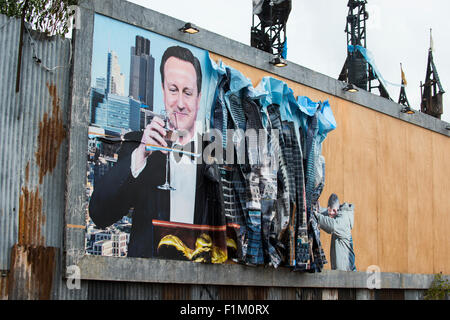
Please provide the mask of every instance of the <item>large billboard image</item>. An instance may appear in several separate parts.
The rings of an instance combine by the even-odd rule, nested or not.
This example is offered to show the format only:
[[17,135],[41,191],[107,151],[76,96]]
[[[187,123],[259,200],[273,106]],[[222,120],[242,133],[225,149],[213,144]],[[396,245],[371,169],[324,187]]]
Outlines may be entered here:
[[[108,0],[18,1],[0,4],[0,84],[2,144],[0,183],[0,300],[180,300],[171,307],[164,304],[164,314],[171,319],[181,315],[278,314],[267,300],[423,300],[448,298],[443,283],[450,278],[449,214],[450,210],[450,124],[442,111],[446,75],[439,73],[446,49],[437,47],[445,29],[434,15],[414,26],[415,49],[402,61],[402,50],[394,48],[400,35],[373,29],[376,13],[370,0],[328,1],[325,12],[320,1],[259,0],[243,1],[175,1]],[[392,3],[379,6],[386,19],[399,24]],[[403,17],[412,17],[421,10],[402,6]],[[219,301],[212,303],[187,303],[182,300]],[[250,303],[228,303],[235,300],[258,300]],[[416,86],[419,97],[407,97]],[[345,21],[346,29],[331,28]],[[389,55],[384,52],[390,36]],[[333,19],[323,19],[327,10]],[[404,34],[404,28],[389,28]]]
[[[208,52],[98,15],[95,20],[94,51],[92,62],[91,121],[89,130],[88,179],[88,194],[90,198],[86,250],[88,254],[137,257],[153,257],[164,251],[170,257],[180,255],[191,260],[211,259],[204,255],[194,254],[196,241],[211,245],[214,239],[215,253],[222,262],[227,242],[216,235],[216,230],[225,230],[225,224],[216,226],[198,225],[202,218],[195,214],[201,205],[203,188],[201,173],[205,166],[196,164],[198,137],[202,137],[209,78]],[[172,151],[177,145],[180,151],[176,154]]]
[[[325,181],[325,160],[321,153],[321,145],[328,133],[337,127],[328,101],[315,102],[306,97],[294,97],[293,91],[283,81],[265,76],[256,87],[240,71],[210,57],[209,52],[97,14],[94,31],[88,156],[87,193],[89,201],[86,219],[86,255],[175,259],[209,263],[239,263],[250,265],[286,266],[298,271],[321,271],[327,261],[320,239],[320,228],[334,235],[333,242],[336,247],[331,258],[332,267],[344,270],[356,270],[351,233],[353,225],[353,208],[335,201],[327,209],[320,207],[319,200]],[[345,228],[346,235],[337,240],[334,228]],[[342,263],[336,263],[336,252],[343,256]]]

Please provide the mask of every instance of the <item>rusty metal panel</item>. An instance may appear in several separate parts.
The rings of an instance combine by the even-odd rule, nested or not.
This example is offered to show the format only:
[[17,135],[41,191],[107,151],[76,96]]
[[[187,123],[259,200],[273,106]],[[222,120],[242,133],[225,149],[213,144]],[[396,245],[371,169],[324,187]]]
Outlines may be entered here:
[[296,300],[322,300],[322,289],[316,288],[297,288],[296,291]]
[[125,300],[126,296],[126,282],[109,282],[93,281],[89,283],[88,296],[88,300]]
[[164,285],[157,284],[135,283],[127,283],[125,299],[130,300],[161,300],[162,292],[163,288],[161,287]]
[[73,289],[69,290],[66,286],[66,282],[62,277],[62,273],[57,271],[55,276],[60,277],[54,282],[54,286],[52,292],[52,300],[86,300],[88,295],[88,283],[82,280],[80,289]]
[[191,285],[168,284],[167,284],[163,286],[162,293],[162,297],[160,297],[164,300],[190,300],[191,298]]
[[[0,15],[0,26],[4,25],[0,33],[0,66],[2,73],[0,80],[0,135],[1,160],[0,173],[2,178],[0,184],[0,269],[7,270],[10,266],[10,254],[13,244],[61,248],[64,211],[64,201],[67,140],[66,126],[67,122],[71,47],[70,40],[59,37],[49,37],[30,31],[24,32],[24,41],[22,63],[20,78],[20,91],[16,94],[15,87],[20,21]],[[33,57],[41,59],[41,64],[37,64]]]
[[405,292],[404,290],[384,289],[379,289],[381,290],[376,290],[374,296],[375,296],[375,300],[405,300]]
[[[338,289],[323,289],[322,292],[322,300],[338,300],[339,298],[339,293]],[[365,297],[363,296],[365,295],[361,294],[364,289],[360,289],[362,290],[359,290],[360,294],[360,296]]]
[[192,285],[191,288],[191,299],[194,300],[218,300],[219,298],[218,286],[204,285]]
[[7,278],[7,274],[6,272],[2,272],[0,279],[0,300],[7,300],[8,298],[8,289],[7,285],[8,283]]
[[8,298],[18,300],[49,300],[51,295],[55,265],[55,259],[57,252],[57,248],[52,247],[15,245],[12,250],[11,270],[8,277]]
[[[69,112],[71,40],[58,37],[50,37],[31,31],[25,31],[19,93],[15,93],[15,88],[20,28],[20,21],[0,15],[0,110],[0,147],[2,151],[0,158],[0,270],[4,270],[0,279],[0,299],[34,298],[57,299],[82,299],[86,297],[87,287],[83,284],[81,290],[69,290],[61,276],[64,272],[62,257],[65,199],[65,178],[67,154],[67,121]],[[48,250],[52,253],[52,268],[48,267],[37,276],[31,271],[41,264],[33,258],[45,257]],[[36,63],[33,57],[40,59],[41,63]]]
[[[87,281],[88,290],[87,299],[90,300],[161,300],[164,285],[147,283],[137,283],[117,282],[95,281]],[[178,292],[186,290],[186,288],[174,290],[174,296]]]
[[288,287],[284,288],[272,287],[268,289],[268,293],[267,298],[269,300],[296,300],[296,292],[295,288],[290,288]]
[[[15,74],[17,62],[13,57],[17,57],[18,52],[17,47],[19,36],[19,30],[20,26],[15,19],[8,19],[5,15],[0,15],[0,50],[1,54],[0,65],[1,74],[0,79],[0,135],[1,133],[0,145],[0,177],[0,269],[4,270],[8,269],[9,253],[12,246],[15,242],[17,238],[17,212],[19,199],[17,190],[13,190],[12,185],[20,187],[20,177],[17,173],[19,169],[17,165],[17,154],[16,150],[11,150],[17,143],[18,138],[19,126],[13,124],[17,123],[15,111],[17,104],[17,97],[14,92],[15,88],[15,78],[11,75]],[[7,174],[9,170],[13,170],[14,174]]]
[[356,289],[338,289],[338,300],[356,300]]
[[267,300],[268,292],[269,287],[249,287],[247,291],[248,292],[248,296],[247,299],[252,300]]
[[220,286],[218,290],[220,300],[248,300],[248,290],[250,290],[250,287],[227,286]]
[[[64,221],[63,217],[65,202],[64,198],[67,142],[66,135],[68,106],[70,53],[70,40],[56,37],[46,38],[40,34],[32,34],[26,33],[30,42],[25,42],[23,57],[23,68],[20,92],[21,105],[18,117],[21,124],[20,142],[16,148],[21,159],[22,183],[20,190],[19,212],[18,244],[62,247],[62,229]],[[33,62],[34,54],[42,60],[42,64],[49,68],[57,68],[52,73]],[[36,49],[33,53],[32,46]]]
[[88,281],[80,281],[80,286],[77,288],[69,289],[67,284],[68,282],[72,283],[72,280],[63,278],[65,271],[66,266],[63,260],[63,250],[59,248],[56,262],[56,266],[54,274],[54,278],[52,292],[52,300],[86,300],[88,291]]

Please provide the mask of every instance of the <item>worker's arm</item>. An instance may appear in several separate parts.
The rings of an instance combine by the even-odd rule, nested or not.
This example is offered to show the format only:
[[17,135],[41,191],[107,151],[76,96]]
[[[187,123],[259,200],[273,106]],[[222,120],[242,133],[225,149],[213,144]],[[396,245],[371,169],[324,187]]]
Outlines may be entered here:
[[335,234],[338,238],[342,238],[342,239],[351,237],[351,228],[350,223],[348,217],[344,214],[339,215],[335,218],[331,218],[320,213],[317,217],[321,229],[330,234]]
[[335,229],[335,219],[332,218],[328,216],[328,213],[326,209],[321,211],[320,211],[318,215],[317,214],[317,219],[319,223],[321,229],[330,234],[334,233]]

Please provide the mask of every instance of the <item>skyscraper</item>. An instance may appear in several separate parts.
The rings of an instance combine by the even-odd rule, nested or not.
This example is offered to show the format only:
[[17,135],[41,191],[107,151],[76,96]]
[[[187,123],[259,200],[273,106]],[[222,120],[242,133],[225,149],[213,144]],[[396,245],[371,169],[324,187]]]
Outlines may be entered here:
[[118,58],[117,54],[113,51],[108,51],[107,70],[106,89],[107,93],[109,93],[118,95],[123,96],[125,95],[125,78],[124,74],[120,70],[120,66],[118,62]]
[[130,98],[112,94],[108,94],[107,98],[102,101],[104,102],[98,103],[97,107],[95,110],[95,124],[100,127],[106,129],[116,132],[120,134],[124,130],[129,129],[130,115]]
[[104,94],[106,90],[106,78],[102,77],[97,77],[96,80],[95,88],[100,91],[103,91]]
[[155,60],[150,53],[150,40],[136,35],[135,47],[131,47],[130,81],[129,86],[129,96],[137,100],[148,106],[153,111],[154,87],[154,78]]
[[[136,131],[140,130],[140,110],[141,103],[131,98],[113,94],[109,94],[107,98],[103,99],[103,101],[97,102],[94,111],[94,115],[92,115],[93,123],[102,128],[120,134],[125,131]],[[94,88],[92,91],[97,92]]]
[[[105,98],[105,88],[102,88],[95,87],[91,88],[91,93],[90,114],[90,122],[91,124],[96,123],[96,112],[97,108],[100,103],[104,102]],[[106,85],[106,80],[105,82],[105,87]]]

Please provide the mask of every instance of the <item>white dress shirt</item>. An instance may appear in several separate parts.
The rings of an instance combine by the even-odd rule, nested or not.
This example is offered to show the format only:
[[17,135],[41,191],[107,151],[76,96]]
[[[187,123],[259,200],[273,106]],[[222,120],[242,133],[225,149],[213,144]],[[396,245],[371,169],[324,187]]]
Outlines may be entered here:
[[[195,200],[197,165],[195,160],[191,160],[191,157],[184,155],[177,162],[173,153],[170,153],[170,185],[176,189],[174,191],[170,191],[170,221],[191,224],[193,224],[194,220]],[[197,142],[197,136],[196,133],[189,143],[193,140],[196,147]],[[191,150],[191,152],[195,152],[195,150]]]
[[[173,152],[169,152],[169,167],[170,175],[169,179],[170,185],[176,190],[166,191],[163,192],[170,192],[170,221],[182,223],[193,224],[194,220],[195,200],[197,165],[195,159],[193,160],[188,156],[184,155],[176,161]],[[131,171],[134,178],[137,178],[146,166],[147,162],[146,160],[141,168],[136,168],[134,151],[131,157]],[[197,145],[197,134],[195,133],[193,138],[186,144],[190,144],[193,140],[196,149]],[[161,181],[162,186],[166,181]],[[191,152],[196,152],[196,150],[191,150]]]

